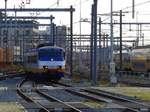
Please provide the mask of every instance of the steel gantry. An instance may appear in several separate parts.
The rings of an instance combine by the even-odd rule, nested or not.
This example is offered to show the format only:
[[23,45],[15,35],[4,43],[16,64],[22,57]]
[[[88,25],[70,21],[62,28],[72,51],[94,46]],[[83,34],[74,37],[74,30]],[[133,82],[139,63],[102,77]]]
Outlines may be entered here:
[[[73,58],[72,60],[73,52],[73,13],[75,10],[71,5],[70,8],[7,8],[5,5],[5,9],[1,8],[0,7],[0,12],[6,12],[4,13],[11,12],[15,12],[15,14],[16,16],[17,12],[70,12],[70,75],[72,78],[72,73],[73,65],[72,67],[73,63],[72,62]],[[6,19],[16,19],[14,20],[19,19],[50,19],[50,17],[37,17],[21,16],[17,16],[19,17],[15,16],[15,17],[10,16],[6,17],[8,16],[5,16],[6,20],[5,18],[5,22],[9,21]],[[41,24],[43,25],[38,25],[41,26],[49,26],[49,24]],[[9,27],[9,25],[7,24],[4,25],[7,27]],[[3,25],[2,23],[0,26],[2,27]],[[52,20],[51,21],[52,23]],[[53,40],[54,42],[54,39]]]
[[[69,8],[7,8],[7,12],[74,12],[75,10],[72,6]],[[0,12],[4,12],[5,10],[6,9],[0,8]]]

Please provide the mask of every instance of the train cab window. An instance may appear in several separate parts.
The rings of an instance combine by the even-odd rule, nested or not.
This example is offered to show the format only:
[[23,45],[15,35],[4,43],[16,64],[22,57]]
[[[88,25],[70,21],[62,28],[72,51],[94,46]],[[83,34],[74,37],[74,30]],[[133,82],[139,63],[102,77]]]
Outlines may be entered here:
[[57,52],[56,50],[56,55],[61,57],[65,57],[65,52],[64,54],[63,50],[58,50]]
[[61,50],[49,49],[51,50],[40,50],[39,53],[39,57],[64,57],[64,52]]

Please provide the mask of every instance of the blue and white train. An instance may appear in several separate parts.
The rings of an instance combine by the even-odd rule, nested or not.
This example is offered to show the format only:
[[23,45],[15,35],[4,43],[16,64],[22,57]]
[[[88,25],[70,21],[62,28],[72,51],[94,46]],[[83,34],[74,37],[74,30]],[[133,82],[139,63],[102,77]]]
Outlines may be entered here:
[[38,47],[35,49],[30,49],[26,54],[26,62],[25,66],[27,74],[28,76],[32,75],[30,76],[37,78],[41,78],[51,80],[57,80],[61,79],[62,76],[63,78],[65,71],[65,63],[66,65],[65,58],[65,53],[64,49],[59,47],[53,46],[41,46],[43,47]]

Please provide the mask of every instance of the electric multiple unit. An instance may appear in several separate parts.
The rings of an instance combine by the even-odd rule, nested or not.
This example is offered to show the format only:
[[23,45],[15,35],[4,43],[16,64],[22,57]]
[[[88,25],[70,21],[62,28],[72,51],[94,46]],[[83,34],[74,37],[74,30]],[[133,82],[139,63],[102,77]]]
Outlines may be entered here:
[[27,74],[38,78],[44,78],[52,80],[57,80],[62,79],[60,78],[64,76],[65,68],[65,54],[64,49],[59,47],[53,46],[41,46],[43,47],[39,47],[35,49],[30,49],[26,54],[26,70]]

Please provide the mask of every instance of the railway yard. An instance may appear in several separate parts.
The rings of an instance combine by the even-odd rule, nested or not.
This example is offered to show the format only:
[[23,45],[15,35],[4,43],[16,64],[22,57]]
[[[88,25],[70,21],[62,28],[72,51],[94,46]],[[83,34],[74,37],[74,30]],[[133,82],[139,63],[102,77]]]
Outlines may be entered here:
[[[134,87],[132,83],[132,87],[127,84],[123,83],[119,83],[118,85],[114,87],[110,87],[105,84],[101,84],[97,86],[92,86],[89,82],[85,80],[81,82],[77,81],[76,79],[73,81],[67,77],[63,78],[60,82],[50,81],[47,82],[31,80],[24,78],[24,76],[21,77],[17,75],[10,77],[8,77],[8,75],[4,77],[6,78],[1,78],[0,85],[0,96],[1,106],[0,111],[11,112],[9,111],[16,112],[27,112],[25,111],[32,112],[50,112],[54,111],[59,112],[61,111],[66,112],[110,112],[108,111],[115,112],[149,112],[150,106],[150,90],[148,86],[144,87],[140,87],[136,83]],[[13,74],[8,74],[11,75]]]
[[150,17],[149,8],[150,0],[68,0],[7,0],[1,0],[0,7],[0,112],[150,112],[150,37]]

